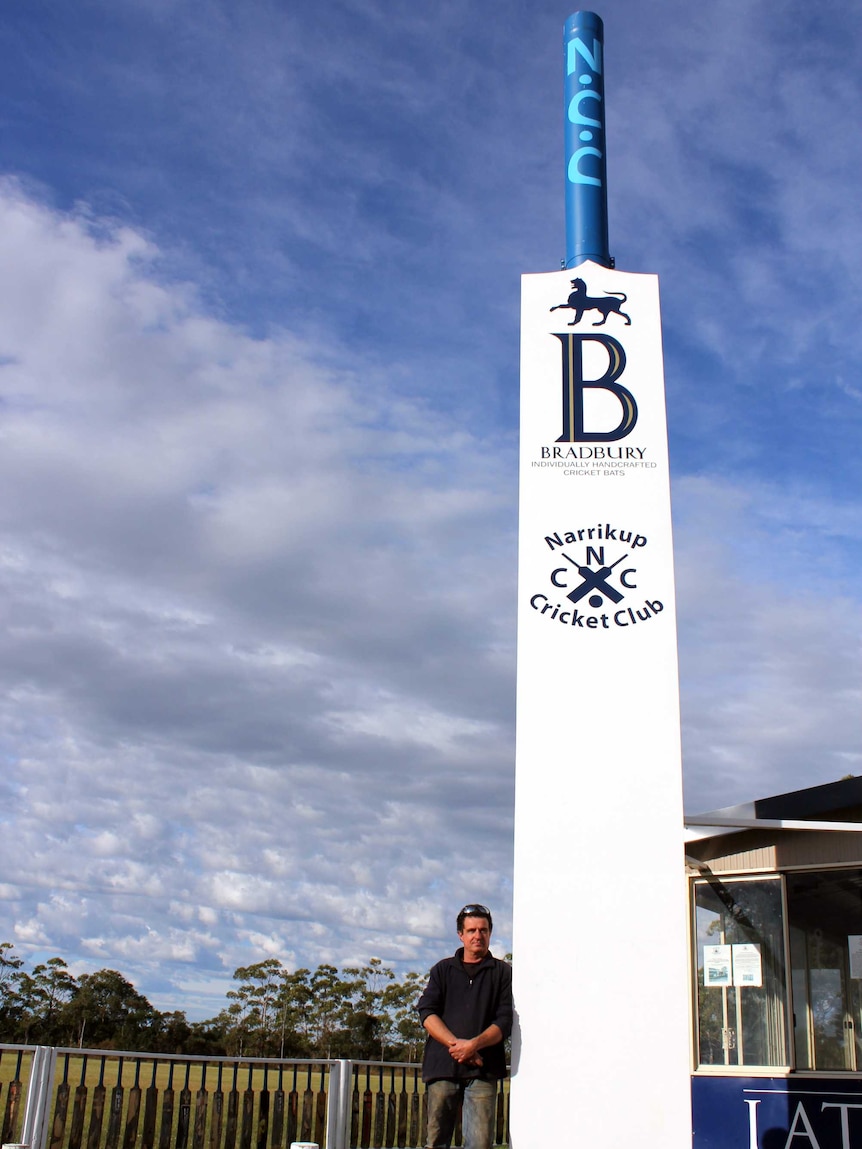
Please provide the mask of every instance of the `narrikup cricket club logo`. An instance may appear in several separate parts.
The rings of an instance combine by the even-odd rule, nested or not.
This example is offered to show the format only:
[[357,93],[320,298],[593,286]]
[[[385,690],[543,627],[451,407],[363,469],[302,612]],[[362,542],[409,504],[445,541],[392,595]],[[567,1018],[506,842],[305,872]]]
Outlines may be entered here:
[[[584,332],[548,333],[560,341],[562,353],[562,432],[556,439],[556,444],[583,444],[614,443],[629,436],[636,426],[639,411],[634,395],[619,380],[626,367],[626,354],[620,340],[608,333]],[[568,327],[579,327],[587,313],[598,313],[598,317],[589,325],[593,328],[604,327],[611,318],[617,327],[632,326],[631,316],[622,309],[628,298],[623,292],[605,292],[601,295],[591,295],[583,278],[575,278],[570,281],[572,289],[565,303],[554,304],[549,311],[568,310],[574,313]],[[643,462],[643,449],[635,447],[549,447],[542,448],[541,459],[562,461],[591,460],[609,463],[629,460],[635,465]],[[619,404],[619,417],[616,425],[602,429],[588,426],[585,414],[585,393],[607,393]],[[601,363],[606,355],[607,366],[599,375],[590,378],[585,367],[585,350],[590,363],[596,363],[595,344],[605,353],[597,357]]]
[[530,605],[540,619],[580,630],[629,628],[654,619],[665,609],[661,599],[644,596],[641,571],[648,544],[647,536],[609,522],[600,522],[591,526],[544,535],[544,543],[553,554],[548,563],[548,583],[530,596]]

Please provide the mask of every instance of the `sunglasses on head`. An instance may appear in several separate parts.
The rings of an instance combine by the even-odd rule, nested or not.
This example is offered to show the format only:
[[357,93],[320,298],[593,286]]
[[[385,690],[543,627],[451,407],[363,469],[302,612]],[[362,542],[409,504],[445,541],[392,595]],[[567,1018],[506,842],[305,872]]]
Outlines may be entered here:
[[461,914],[465,916],[475,916],[473,915],[489,917],[491,913],[487,907],[480,904],[468,904],[461,909]]

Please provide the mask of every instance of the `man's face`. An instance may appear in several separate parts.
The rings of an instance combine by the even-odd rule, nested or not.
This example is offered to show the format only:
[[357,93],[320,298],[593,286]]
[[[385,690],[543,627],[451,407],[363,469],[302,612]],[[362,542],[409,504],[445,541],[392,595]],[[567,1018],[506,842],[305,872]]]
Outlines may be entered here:
[[464,959],[468,961],[480,961],[488,954],[491,933],[487,919],[483,917],[465,917],[462,931],[458,935],[464,947]]

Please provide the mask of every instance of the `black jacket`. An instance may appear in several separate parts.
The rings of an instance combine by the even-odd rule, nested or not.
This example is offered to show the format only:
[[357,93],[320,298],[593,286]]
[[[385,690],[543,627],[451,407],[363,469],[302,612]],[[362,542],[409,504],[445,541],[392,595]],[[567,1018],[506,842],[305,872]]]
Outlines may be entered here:
[[[513,1012],[511,967],[505,962],[489,955],[469,973],[462,960],[464,951],[461,947],[453,957],[443,959],[432,968],[428,983],[416,1006],[422,1023],[431,1014],[437,1014],[457,1038],[474,1038],[493,1023],[500,1027],[504,1040],[511,1034]],[[467,1066],[454,1062],[446,1047],[428,1035],[425,1048],[422,1075],[425,1082],[443,1078],[458,1079],[481,1077],[502,1078],[506,1073],[504,1042],[481,1049],[482,1067]]]

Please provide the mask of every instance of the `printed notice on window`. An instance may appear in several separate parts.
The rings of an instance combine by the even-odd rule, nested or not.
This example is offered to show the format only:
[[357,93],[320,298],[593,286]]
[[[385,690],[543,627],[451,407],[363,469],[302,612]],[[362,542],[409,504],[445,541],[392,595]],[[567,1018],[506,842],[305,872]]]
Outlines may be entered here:
[[703,969],[704,987],[719,987],[732,985],[732,957],[730,945],[703,945]]
[[756,987],[762,986],[762,968],[760,946],[752,943],[742,943],[732,945],[733,957],[733,984],[738,987],[749,986]]
[[862,935],[848,935],[850,967],[850,977],[853,979],[862,979]]

